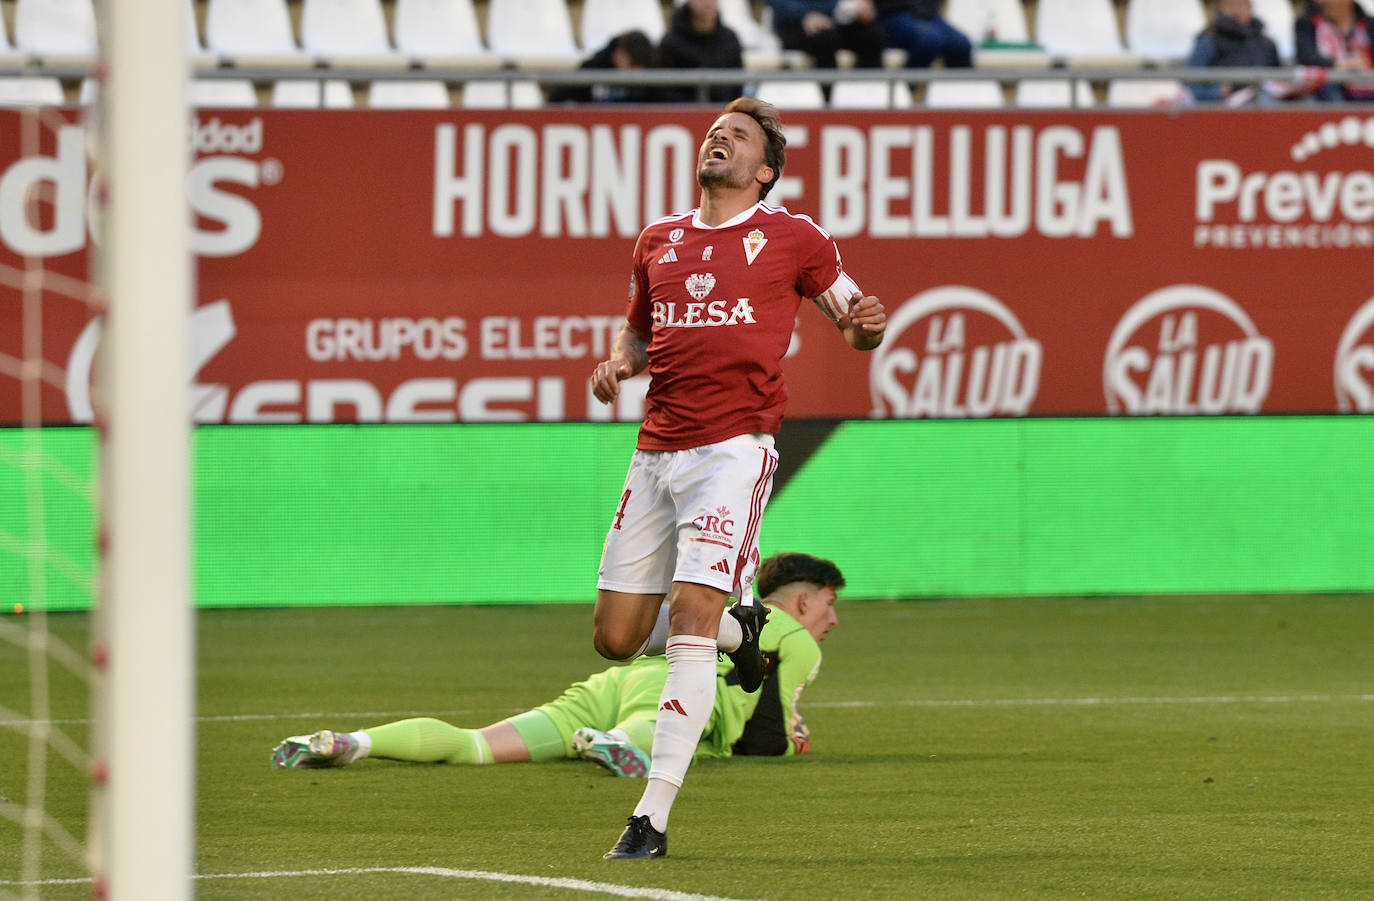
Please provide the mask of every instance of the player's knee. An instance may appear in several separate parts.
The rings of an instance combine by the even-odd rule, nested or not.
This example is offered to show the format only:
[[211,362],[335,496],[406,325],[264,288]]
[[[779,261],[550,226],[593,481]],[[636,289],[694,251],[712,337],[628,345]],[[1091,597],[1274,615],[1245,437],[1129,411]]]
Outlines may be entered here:
[[593,633],[593,644],[598,653],[604,658],[616,661],[626,661],[638,656],[644,647],[645,639],[625,629],[611,628],[598,624]]

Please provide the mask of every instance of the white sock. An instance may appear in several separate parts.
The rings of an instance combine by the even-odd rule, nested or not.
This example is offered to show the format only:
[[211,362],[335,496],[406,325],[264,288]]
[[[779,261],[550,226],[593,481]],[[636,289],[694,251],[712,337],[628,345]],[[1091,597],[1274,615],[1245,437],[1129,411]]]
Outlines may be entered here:
[[682,783],[714,704],[716,684],[716,641],[704,636],[674,635],[666,648],[668,675],[661,698],[651,754],[652,763],[645,791],[634,812],[635,816],[648,815],[654,829],[665,832],[671,806]]
[[[728,653],[737,649],[743,640],[742,629],[738,621],[727,612],[723,612],[720,619],[716,644],[717,649]],[[647,656],[657,656],[665,653],[668,637],[668,607],[666,603],[661,609],[653,630],[640,653]]]
[[370,735],[365,731],[359,731],[349,733],[350,738],[356,743],[356,748],[349,763],[366,758],[371,754],[372,742]]
[[728,653],[736,650],[740,647],[743,637],[742,628],[739,622],[726,611],[722,613],[718,629],[716,644],[718,649]]

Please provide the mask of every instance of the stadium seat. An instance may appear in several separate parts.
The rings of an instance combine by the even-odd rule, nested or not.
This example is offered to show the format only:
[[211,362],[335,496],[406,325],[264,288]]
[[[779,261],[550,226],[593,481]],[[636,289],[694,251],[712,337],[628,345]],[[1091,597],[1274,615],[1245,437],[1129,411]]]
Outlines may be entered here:
[[1095,97],[1091,85],[1085,80],[1080,79],[1072,82],[1066,79],[1027,79],[1018,80],[1014,101],[1015,106],[1025,108],[1088,108],[1095,105]]
[[588,54],[594,53],[607,44],[610,39],[623,32],[635,29],[642,30],[656,46],[667,31],[661,4],[656,0],[584,0],[582,8],[580,33],[582,46]]
[[1281,60],[1286,63],[1292,63],[1295,54],[1294,33],[1295,13],[1290,0],[1252,0],[1253,15],[1264,23],[1266,35],[1275,41]]
[[1108,83],[1106,98],[1106,106],[1121,108],[1146,108],[1170,105],[1179,101],[1185,94],[1183,83],[1174,79],[1114,79]]
[[270,103],[277,108],[347,108],[354,106],[352,89],[347,82],[336,79],[322,81],[313,79],[281,79],[274,83]]
[[498,68],[501,64],[500,58],[488,50],[482,41],[472,0],[397,0],[394,10],[394,36],[397,51],[425,66],[442,66],[466,68]]
[[211,51],[244,66],[297,67],[310,67],[314,61],[296,45],[285,0],[208,0],[206,15],[206,44]]
[[448,90],[444,82],[437,80],[378,80],[371,83],[367,99],[367,105],[374,108],[397,109],[441,109],[450,107],[450,100]]
[[869,80],[842,80],[834,83],[831,90],[830,104],[832,108],[851,109],[870,109],[911,108],[914,103],[909,85],[903,81]]
[[15,46],[21,51],[41,57],[47,65],[59,64],[79,65],[93,63],[98,51],[94,12],[91,0],[17,0],[15,7]]
[[[1048,53],[1031,46],[1024,6],[1019,0],[948,0],[944,18],[967,36],[974,46],[974,65],[980,68],[1006,67],[1023,68],[1047,68],[1053,60]],[[985,42],[1026,46],[981,46]]]
[[1132,58],[1126,54],[1121,41],[1116,17],[1111,0],[1039,0],[1036,9],[1036,39],[1052,56],[1065,58],[1071,65],[1119,65]]
[[762,9],[762,19],[755,19],[749,0],[720,0],[720,12],[723,23],[735,31],[741,42],[746,68],[755,69],[778,68],[782,60],[781,42],[772,28],[772,9],[765,5]]
[[543,94],[537,82],[523,79],[510,81],[491,80],[469,81],[464,84],[460,103],[463,108],[474,109],[496,109],[513,108],[522,109],[537,108],[543,105]]
[[191,79],[187,86],[187,96],[188,104],[193,107],[253,107],[257,105],[256,91],[251,81],[244,79]]
[[822,109],[825,105],[825,99],[820,83],[814,80],[763,80],[758,83],[752,95],[771,104],[782,110]]
[[385,19],[380,0],[304,0],[301,22],[302,45],[306,51],[337,66],[393,69],[406,68],[408,60],[392,48],[388,39]]
[[1131,52],[1139,56],[1152,59],[1178,61],[1186,60],[1197,34],[1206,27],[1207,21],[1201,0],[1129,0],[1126,13],[1126,32],[1127,44]]
[[9,39],[9,35],[4,25],[3,16],[0,16],[0,65],[18,68],[23,66],[27,63],[24,54],[14,49]]
[[218,62],[214,55],[206,51],[201,41],[197,21],[195,7],[195,0],[184,0],[184,20],[186,52],[193,66],[197,68],[214,68]]
[[574,41],[571,20],[564,0],[489,0],[487,14],[488,43],[493,51],[520,66],[531,67],[575,67],[583,58]]
[[925,95],[925,106],[935,108],[994,109],[1005,105],[1005,99],[1000,84],[992,80],[936,80],[927,83]]
[[948,22],[967,36],[975,48],[986,39],[1012,43],[1029,43],[1029,36],[1024,6],[1021,0],[948,0],[943,17]]
[[0,77],[0,107],[60,105],[66,101],[60,81],[54,77],[11,77]]

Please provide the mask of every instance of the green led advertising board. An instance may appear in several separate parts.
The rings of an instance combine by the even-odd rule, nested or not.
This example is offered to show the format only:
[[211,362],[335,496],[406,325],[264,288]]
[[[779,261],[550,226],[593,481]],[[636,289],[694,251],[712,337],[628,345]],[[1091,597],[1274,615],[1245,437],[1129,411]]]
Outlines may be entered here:
[[[1306,417],[844,422],[809,457],[783,461],[791,474],[775,491],[762,530],[762,553],[794,548],[832,557],[845,569],[850,597],[1344,591],[1374,590],[1374,418]],[[194,437],[194,591],[199,606],[583,602],[592,600],[602,539],[614,513],[635,435],[633,424],[562,424],[243,426],[201,426]],[[75,610],[89,605],[94,559],[93,432],[78,427],[0,431],[0,581],[5,603]]]

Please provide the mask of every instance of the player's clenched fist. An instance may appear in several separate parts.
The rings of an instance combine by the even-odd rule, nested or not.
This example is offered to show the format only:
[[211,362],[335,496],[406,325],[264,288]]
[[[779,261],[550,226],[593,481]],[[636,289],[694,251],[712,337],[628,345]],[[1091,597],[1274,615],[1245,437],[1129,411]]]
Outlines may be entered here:
[[852,301],[848,315],[852,325],[869,334],[876,335],[880,334],[885,330],[886,322],[885,309],[877,297],[871,296],[857,297]]
[[620,389],[620,381],[629,378],[635,374],[632,365],[626,360],[613,358],[599,363],[590,379],[594,396],[603,403],[609,404],[618,397]]

